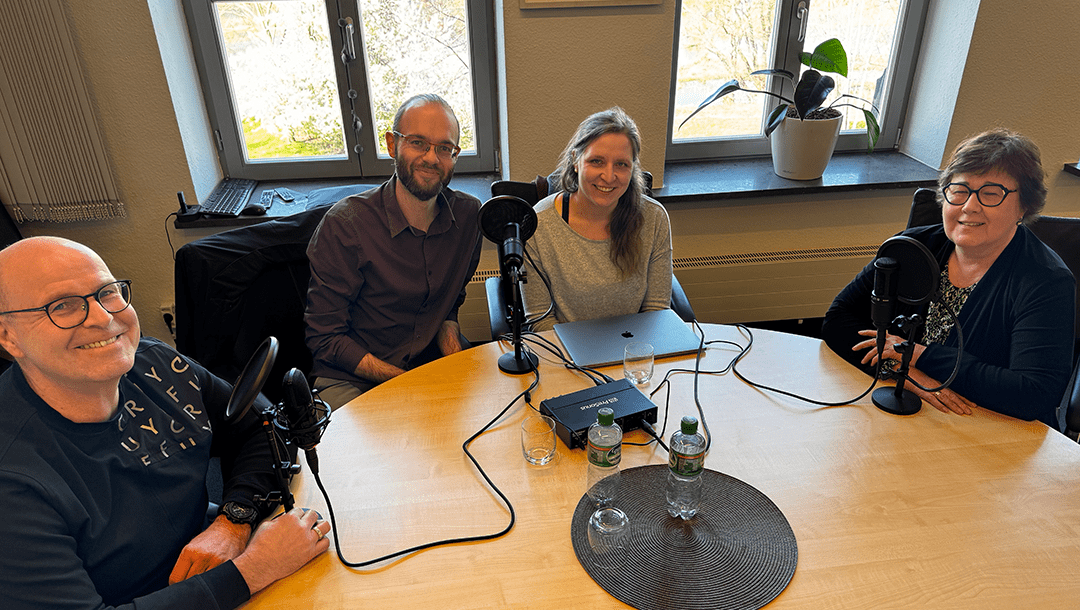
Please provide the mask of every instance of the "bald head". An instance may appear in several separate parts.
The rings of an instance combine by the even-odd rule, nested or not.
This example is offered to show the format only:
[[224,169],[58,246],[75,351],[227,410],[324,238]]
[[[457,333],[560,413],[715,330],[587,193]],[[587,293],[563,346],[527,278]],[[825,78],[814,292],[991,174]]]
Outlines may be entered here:
[[72,257],[81,258],[88,258],[106,268],[104,261],[89,247],[68,239],[52,236],[38,236],[19,240],[0,251],[0,311],[18,308],[13,304],[26,278],[40,277],[39,270],[50,269]]

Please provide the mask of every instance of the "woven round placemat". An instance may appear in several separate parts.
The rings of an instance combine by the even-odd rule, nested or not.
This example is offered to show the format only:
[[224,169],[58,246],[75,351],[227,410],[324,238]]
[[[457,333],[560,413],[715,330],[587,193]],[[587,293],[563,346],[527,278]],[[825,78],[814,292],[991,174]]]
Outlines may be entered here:
[[735,478],[705,469],[700,512],[688,522],[667,514],[665,496],[668,468],[664,465],[653,465],[623,470],[615,505],[627,514],[630,524],[624,541],[625,551],[618,556],[616,567],[598,567],[611,561],[594,553],[588,541],[588,521],[594,509],[587,495],[577,504],[571,527],[571,538],[578,560],[595,582],[620,601],[641,610],[760,609],[781,593],[794,574],[798,556],[796,538],[784,515],[771,500],[755,488]]

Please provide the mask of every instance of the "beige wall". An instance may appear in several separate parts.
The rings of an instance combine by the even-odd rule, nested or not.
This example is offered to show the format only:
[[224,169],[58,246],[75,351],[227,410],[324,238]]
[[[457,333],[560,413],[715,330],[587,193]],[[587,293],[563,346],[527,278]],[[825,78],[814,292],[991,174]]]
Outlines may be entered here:
[[[121,220],[70,225],[24,224],[25,235],[56,234],[82,241],[101,253],[117,276],[135,279],[135,301],[146,335],[168,337],[157,310],[172,299],[172,258],[165,231],[172,233],[174,247],[203,235],[200,231],[167,229],[165,217],[176,208],[175,191],[195,191],[146,0],[68,0],[71,16],[129,217]],[[643,164],[659,178],[663,162],[675,0],[653,7],[521,10],[516,0],[503,0],[501,16],[505,34],[505,99],[509,148],[506,155],[510,176],[521,180],[549,170],[577,124],[588,114],[618,103],[639,122],[645,141]],[[944,148],[951,149],[962,137],[993,125],[1005,125],[1031,135],[1042,147],[1051,189],[1048,213],[1080,217],[1080,178],[1060,172],[1062,164],[1080,159],[1080,124],[1073,116],[1079,91],[1070,63],[1080,56],[1080,17],[1051,0],[981,0],[966,65]],[[878,243],[896,230],[906,216],[910,192],[880,191],[866,193],[738,200],[709,205],[673,205],[671,210],[676,256],[701,249],[713,254]],[[930,127],[910,123],[909,133]],[[934,70],[927,70],[927,80],[933,83]],[[949,19],[946,8],[937,17]],[[939,165],[940,158],[922,160]]]

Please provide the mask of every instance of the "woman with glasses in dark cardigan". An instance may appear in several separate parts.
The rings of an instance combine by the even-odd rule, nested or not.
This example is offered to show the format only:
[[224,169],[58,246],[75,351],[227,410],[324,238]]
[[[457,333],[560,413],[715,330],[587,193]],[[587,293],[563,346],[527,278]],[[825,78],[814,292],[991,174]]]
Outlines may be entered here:
[[[1038,420],[1059,429],[1056,410],[1068,382],[1072,367],[1075,281],[1065,263],[1025,226],[1035,220],[1045,204],[1046,188],[1038,148],[1029,138],[1004,129],[994,129],[960,142],[940,176],[938,200],[942,208],[942,225],[909,229],[901,233],[923,243],[940,263],[940,297],[956,314],[965,339],[958,372],[950,387],[930,393],[910,383],[905,386],[933,407],[947,413],[970,414],[978,406],[1024,420]],[[877,371],[876,333],[870,315],[875,266],[871,263],[837,296],[827,312],[821,333],[832,351],[870,373]],[[909,377],[925,388],[937,387],[951,375],[958,355],[958,338],[952,319],[939,302],[932,302],[920,311],[925,322],[920,336],[914,337]],[[886,337],[881,376],[888,376],[903,357],[894,348],[903,340],[892,327]],[[897,315],[915,313],[914,308],[899,305]]]

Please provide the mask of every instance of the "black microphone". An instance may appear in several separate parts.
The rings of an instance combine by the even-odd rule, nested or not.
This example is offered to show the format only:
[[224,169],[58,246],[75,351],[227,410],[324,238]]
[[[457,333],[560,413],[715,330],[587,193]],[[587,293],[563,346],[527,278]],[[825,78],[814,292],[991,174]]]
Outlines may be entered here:
[[288,423],[288,429],[291,437],[298,447],[306,452],[311,452],[319,442],[325,429],[326,422],[320,411],[321,406],[316,406],[316,401],[302,372],[293,367],[284,375],[282,407]]
[[874,280],[874,287],[871,297],[871,314],[874,326],[877,330],[876,348],[880,357],[884,349],[887,331],[894,316],[895,300],[897,292],[896,277],[894,273],[900,265],[895,259],[888,257],[879,257],[874,262],[875,273]]
[[481,232],[486,238],[498,245],[501,269],[505,271],[512,268],[520,268],[524,262],[524,242],[532,236],[536,229],[537,219],[535,212],[527,202],[515,196],[503,195],[492,198],[482,206],[478,216]]

